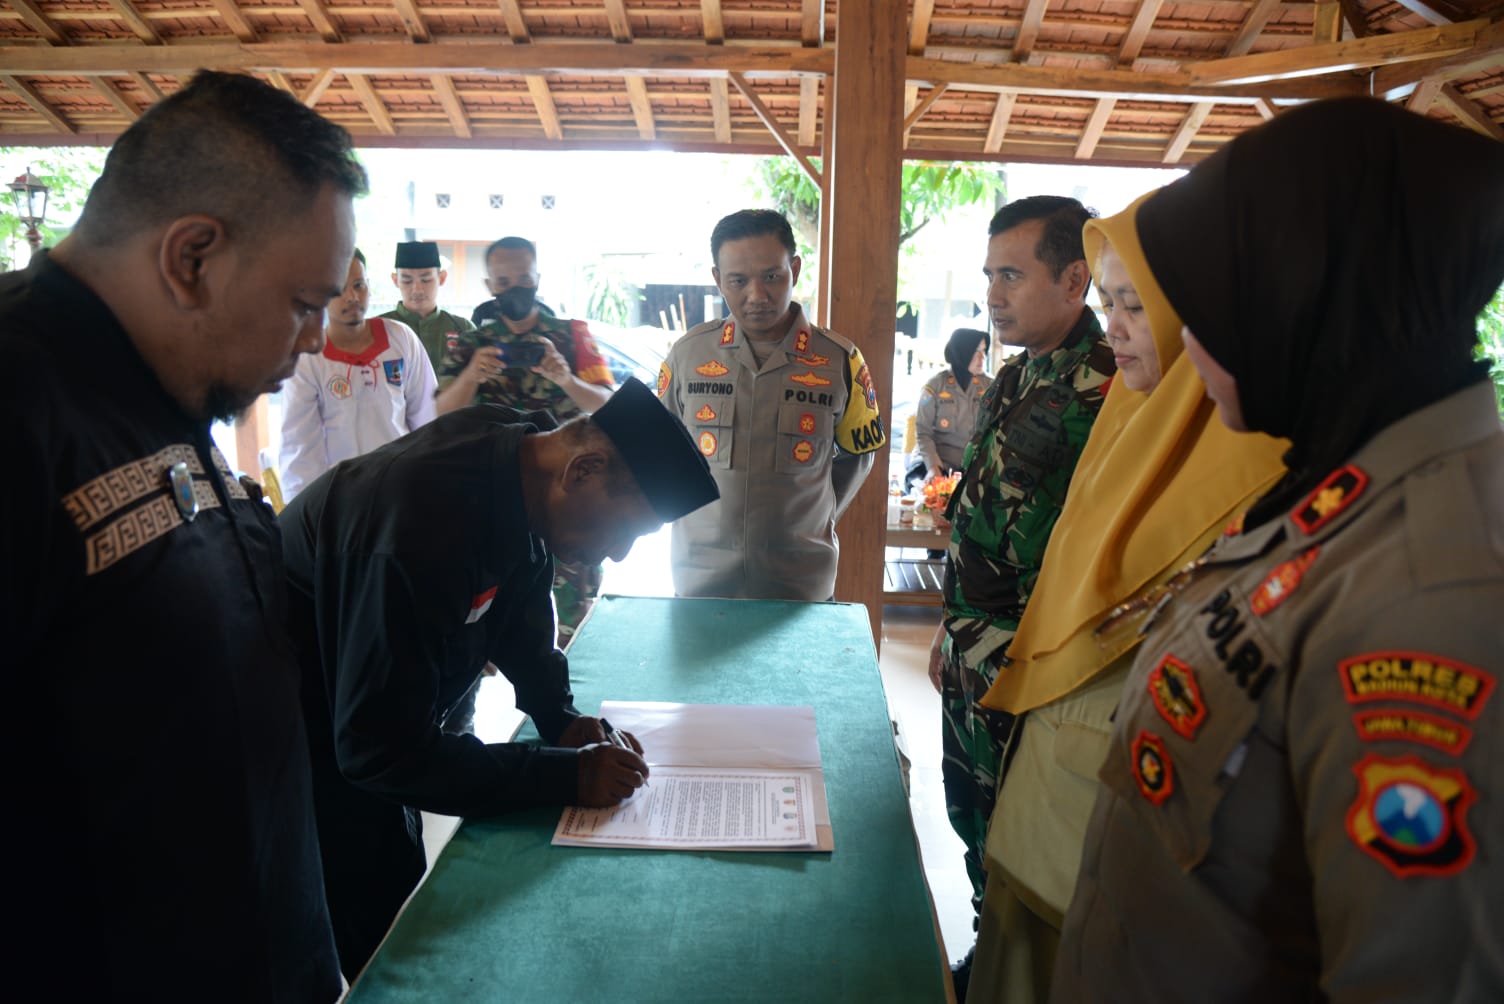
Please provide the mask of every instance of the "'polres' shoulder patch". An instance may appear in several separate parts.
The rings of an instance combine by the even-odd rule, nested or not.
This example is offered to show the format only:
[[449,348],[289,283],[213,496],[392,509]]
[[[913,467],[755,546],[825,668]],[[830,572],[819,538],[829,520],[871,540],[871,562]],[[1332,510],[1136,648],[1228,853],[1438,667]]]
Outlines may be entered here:
[[661,399],[666,395],[672,378],[672,371],[667,362],[661,364],[657,380],[657,396]]
[[1495,687],[1495,680],[1490,673],[1459,661],[1430,653],[1411,651],[1386,650],[1366,653],[1343,660],[1337,665],[1342,684],[1349,704],[1379,701],[1416,703],[1440,709],[1475,720]]
[[1377,860],[1397,878],[1455,875],[1468,866],[1475,856],[1476,844],[1466,825],[1466,812],[1477,796],[1462,769],[1433,767],[1413,755],[1394,759],[1368,754],[1353,768],[1358,780],[1358,794],[1346,818],[1347,833],[1359,848]]

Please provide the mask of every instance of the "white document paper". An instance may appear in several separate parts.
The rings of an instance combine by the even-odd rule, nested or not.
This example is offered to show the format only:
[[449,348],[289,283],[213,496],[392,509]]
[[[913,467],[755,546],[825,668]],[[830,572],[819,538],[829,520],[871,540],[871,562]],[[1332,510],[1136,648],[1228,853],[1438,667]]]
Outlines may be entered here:
[[603,702],[601,713],[616,729],[634,734],[642,746],[651,770],[648,784],[623,804],[609,809],[566,808],[553,839],[555,845],[765,850],[834,849],[812,707],[702,705],[638,702]]

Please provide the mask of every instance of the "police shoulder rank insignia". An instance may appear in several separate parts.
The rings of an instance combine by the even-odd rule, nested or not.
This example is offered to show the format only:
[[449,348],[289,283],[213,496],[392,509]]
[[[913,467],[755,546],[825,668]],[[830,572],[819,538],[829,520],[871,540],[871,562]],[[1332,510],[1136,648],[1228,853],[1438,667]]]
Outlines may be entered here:
[[1353,720],[1359,739],[1370,742],[1407,741],[1422,744],[1452,755],[1461,754],[1472,738],[1472,731],[1469,727],[1442,717],[1411,709],[1391,710],[1356,711]]
[[700,433],[698,440],[699,450],[707,457],[712,456],[716,453],[718,442],[717,437],[712,433],[707,431]]
[[660,367],[657,382],[657,396],[661,399],[666,395],[672,376],[672,372],[666,361]]
[[699,366],[695,367],[695,372],[706,377],[717,377],[722,376],[729,372],[729,368],[716,360],[711,361]]
[[1356,466],[1349,464],[1333,472],[1292,512],[1291,517],[1297,526],[1307,534],[1313,533],[1337,517],[1359,497],[1369,482],[1369,476]]
[[1351,704],[1379,701],[1419,704],[1443,710],[1470,720],[1476,719],[1495,686],[1494,677],[1485,671],[1453,659],[1427,653],[1408,651],[1375,651],[1340,661],[1338,669],[1347,701]]
[[1150,674],[1148,680],[1148,690],[1154,705],[1161,716],[1177,733],[1192,741],[1207,715],[1207,709],[1192,668],[1168,653]]
[[728,321],[723,327],[721,336],[719,341],[719,345],[724,346],[732,344],[734,339],[735,326],[733,322]]
[[707,422],[712,421],[717,418],[717,413],[707,404],[701,407],[695,414],[694,417],[701,422]]
[[801,329],[796,336],[795,345],[795,351],[801,354],[807,353],[810,341],[810,335],[808,330]]
[[1475,842],[1466,825],[1465,814],[1477,796],[1462,769],[1433,767],[1413,755],[1390,759],[1368,753],[1353,769],[1358,781],[1358,794],[1346,818],[1346,831],[1355,844],[1399,878],[1454,875],[1468,866],[1475,855]]
[[801,440],[794,445],[792,452],[793,458],[798,462],[802,464],[807,463],[811,460],[814,454],[814,449],[812,444],[806,440]]
[[167,468],[167,476],[175,505],[185,521],[192,522],[200,510],[194,490],[193,479],[186,462],[179,461]]
[[811,434],[815,431],[816,425],[814,414],[807,412],[800,414],[799,423],[799,431],[807,435]]
[[1250,606],[1254,613],[1261,617],[1276,609],[1299,585],[1305,572],[1314,561],[1320,550],[1319,546],[1313,546],[1296,557],[1282,563],[1269,573],[1251,597]]
[[1133,775],[1144,798],[1156,805],[1160,805],[1170,797],[1174,789],[1173,767],[1161,737],[1142,729],[1131,745]]
[[808,371],[804,373],[791,376],[790,380],[808,387],[821,386],[827,386],[832,382],[828,379],[820,377],[811,371]]
[[405,360],[401,359],[383,360],[383,369],[387,383],[394,386],[402,386]]

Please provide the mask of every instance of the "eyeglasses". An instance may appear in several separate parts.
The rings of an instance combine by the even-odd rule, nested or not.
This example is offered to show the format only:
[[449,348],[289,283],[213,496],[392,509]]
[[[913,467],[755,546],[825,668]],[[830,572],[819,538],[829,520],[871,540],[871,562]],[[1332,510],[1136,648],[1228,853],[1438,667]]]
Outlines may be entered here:
[[1142,620],[1145,625],[1139,632],[1140,636],[1147,631],[1147,626],[1169,601],[1199,578],[1207,566],[1208,557],[1203,555],[1182,568],[1164,582],[1113,608],[1093,630],[1093,637],[1101,647],[1106,648],[1122,638],[1125,630]]

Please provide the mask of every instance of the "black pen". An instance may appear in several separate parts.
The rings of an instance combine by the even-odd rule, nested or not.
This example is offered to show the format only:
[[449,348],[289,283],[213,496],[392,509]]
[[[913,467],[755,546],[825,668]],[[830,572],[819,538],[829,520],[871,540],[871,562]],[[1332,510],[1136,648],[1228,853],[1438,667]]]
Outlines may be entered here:
[[[636,753],[637,751],[628,744],[622,734],[603,717],[599,719],[602,728],[609,742],[614,746]],[[647,787],[649,782],[644,778],[643,787]]]

